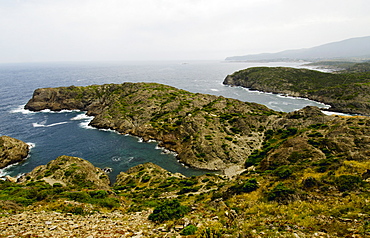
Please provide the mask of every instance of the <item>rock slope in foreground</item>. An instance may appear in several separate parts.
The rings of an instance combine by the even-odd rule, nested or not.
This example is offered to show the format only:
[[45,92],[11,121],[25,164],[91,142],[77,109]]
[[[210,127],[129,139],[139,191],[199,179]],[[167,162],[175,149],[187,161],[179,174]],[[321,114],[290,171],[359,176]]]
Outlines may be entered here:
[[1,136],[0,139],[0,169],[12,164],[17,163],[22,161],[28,156],[29,150],[29,145],[17,139],[6,136]]

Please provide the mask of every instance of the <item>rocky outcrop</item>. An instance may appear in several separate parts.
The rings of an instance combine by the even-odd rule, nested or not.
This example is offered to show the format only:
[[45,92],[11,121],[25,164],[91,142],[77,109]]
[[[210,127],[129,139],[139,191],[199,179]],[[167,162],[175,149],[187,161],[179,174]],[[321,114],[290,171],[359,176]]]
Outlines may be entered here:
[[109,178],[103,170],[94,166],[89,162],[83,159],[75,157],[67,156],[61,156],[56,159],[49,162],[48,164],[39,166],[34,169],[29,173],[28,173],[21,178],[21,182],[26,182],[39,180],[43,180],[51,185],[58,184],[64,186],[80,188],[80,187],[92,189],[101,189],[110,190],[110,182]]
[[370,76],[363,73],[351,73],[341,74],[325,73],[317,71],[305,69],[297,69],[281,67],[256,67],[239,71],[227,76],[222,84],[233,86],[239,86],[259,91],[277,93],[298,97],[306,98],[324,103],[331,106],[330,110],[340,112],[366,115],[370,115],[370,96],[369,92],[370,88],[369,84],[370,80]]
[[0,169],[5,167],[22,161],[27,157],[29,152],[29,148],[28,144],[17,139],[6,136],[1,136],[0,139]]

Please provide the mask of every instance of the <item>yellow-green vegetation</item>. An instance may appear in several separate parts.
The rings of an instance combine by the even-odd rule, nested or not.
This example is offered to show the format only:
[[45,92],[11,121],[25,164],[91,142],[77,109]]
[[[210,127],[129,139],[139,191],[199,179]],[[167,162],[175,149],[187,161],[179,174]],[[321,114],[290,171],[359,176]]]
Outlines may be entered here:
[[366,115],[370,115],[370,96],[369,92],[370,72],[370,63],[361,63],[348,66],[347,70],[334,73],[325,73],[317,71],[305,69],[298,69],[282,67],[260,67],[250,68],[236,72],[226,77],[224,84],[247,87],[256,90],[278,93],[295,96],[304,97],[331,105],[331,110],[349,113],[356,113]]

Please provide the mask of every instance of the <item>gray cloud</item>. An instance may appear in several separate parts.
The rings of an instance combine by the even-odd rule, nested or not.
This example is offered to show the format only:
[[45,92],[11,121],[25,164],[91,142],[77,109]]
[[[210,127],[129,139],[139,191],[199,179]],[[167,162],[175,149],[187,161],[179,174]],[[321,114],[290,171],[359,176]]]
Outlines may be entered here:
[[0,62],[39,61],[119,60],[153,60],[222,59],[228,56],[266,52],[274,52],[287,49],[310,47],[330,42],[354,37],[370,35],[370,16],[368,12],[370,5],[369,0],[317,0],[310,1],[292,0],[200,0],[184,1],[162,0],[62,0],[20,0],[16,1],[0,0],[0,30],[2,34],[0,41]]

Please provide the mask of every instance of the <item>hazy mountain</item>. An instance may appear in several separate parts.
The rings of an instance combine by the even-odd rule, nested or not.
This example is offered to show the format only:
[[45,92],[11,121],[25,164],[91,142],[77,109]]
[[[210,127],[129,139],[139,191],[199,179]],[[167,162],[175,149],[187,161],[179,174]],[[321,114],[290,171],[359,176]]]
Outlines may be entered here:
[[251,55],[227,57],[226,60],[233,61],[260,61],[293,60],[311,60],[309,61],[318,60],[329,59],[352,58],[370,58],[370,35],[365,37],[361,37],[353,38],[341,41],[329,43],[322,45],[310,48],[299,49],[293,50],[288,50],[275,53],[249,54]]

